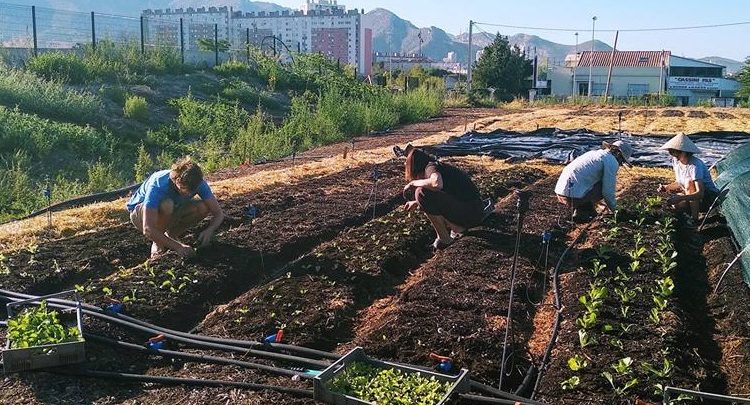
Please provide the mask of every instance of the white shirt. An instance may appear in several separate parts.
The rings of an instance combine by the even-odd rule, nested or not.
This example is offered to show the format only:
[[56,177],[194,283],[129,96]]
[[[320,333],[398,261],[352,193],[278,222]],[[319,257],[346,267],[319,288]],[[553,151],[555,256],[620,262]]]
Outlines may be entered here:
[[683,188],[686,191],[691,181],[701,181],[705,190],[718,193],[718,189],[713,181],[706,165],[699,159],[694,156],[691,156],[687,164],[683,164],[677,159],[673,157],[673,167],[676,180]]
[[572,198],[581,198],[589,192],[595,184],[602,182],[602,196],[611,210],[616,210],[616,204],[615,192],[616,188],[616,175],[619,169],[619,163],[613,154],[607,149],[601,149],[587,152],[574,160],[564,168],[559,178],[555,188],[555,192],[560,195]]

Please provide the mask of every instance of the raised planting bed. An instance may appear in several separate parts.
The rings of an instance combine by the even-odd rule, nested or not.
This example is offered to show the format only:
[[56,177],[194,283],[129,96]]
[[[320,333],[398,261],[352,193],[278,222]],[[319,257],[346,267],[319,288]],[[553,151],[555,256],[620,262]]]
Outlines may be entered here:
[[[228,222],[232,228],[219,233],[211,246],[200,250],[196,259],[182,260],[171,254],[154,263],[149,261],[136,267],[119,271],[105,278],[90,281],[77,287],[88,302],[97,302],[103,305],[111,298],[126,302],[126,311],[133,316],[167,326],[182,328],[192,326],[206,314],[212,304],[229,300],[249,287],[277,277],[282,266],[349,226],[363,223],[372,218],[372,205],[366,204],[371,191],[365,184],[372,183],[371,174],[375,168],[380,172],[378,206],[375,213],[380,216],[398,204],[401,182],[397,163],[391,162],[381,165],[360,167],[344,173],[308,180],[293,186],[275,189],[273,193],[246,200],[230,200],[224,204],[231,218]],[[254,219],[243,216],[249,203],[256,203],[261,216]],[[343,188],[338,185],[362,183],[362,187]]]
[[0,253],[0,285],[4,289],[39,295],[44,295],[70,288],[75,284],[84,282],[89,279],[108,275],[122,267],[132,267],[148,258],[148,247],[141,236],[128,224],[99,230],[94,233],[88,233],[48,242],[40,241],[23,249]]
[[2,352],[3,367],[4,373],[11,373],[79,363],[85,361],[85,352],[80,307],[71,314],[61,314],[57,311],[49,308],[45,299],[67,295],[69,293],[61,293],[43,297],[39,304],[30,300],[7,304],[7,311],[9,315],[5,348]]
[[544,375],[537,397],[554,403],[578,403],[590,401],[659,401],[665,386],[673,386],[710,390],[720,388],[722,377],[715,362],[708,360],[701,335],[711,332],[699,330],[686,314],[680,301],[701,299],[695,296],[680,298],[679,274],[684,265],[676,251],[675,218],[662,208],[663,200],[649,194],[663,179],[645,177],[638,179],[636,186],[625,191],[620,202],[621,208],[616,215],[592,224],[579,248],[578,262],[570,261],[561,278],[563,321],[549,368]]
[[316,377],[314,387],[315,399],[333,405],[411,404],[420,405],[442,405],[447,403],[453,394],[469,391],[468,371],[464,369],[454,375],[446,375],[373,359],[369,358],[362,348],[355,348],[341,358]]
[[[372,356],[413,364],[436,364],[430,357],[430,352],[451,357],[456,365],[469,369],[475,378],[497,384],[500,371],[510,289],[511,267],[515,243],[515,199],[510,197],[499,204],[500,214],[482,226],[471,230],[449,247],[423,265],[401,286],[399,295],[381,300],[363,311],[357,322],[355,339],[352,344],[364,347]],[[529,363],[526,344],[532,332],[532,321],[536,307],[527,300],[524,293],[530,285],[533,273],[538,271],[537,260],[540,254],[541,231],[556,224],[560,208],[558,204],[550,204],[549,188],[554,179],[549,179],[529,187],[532,218],[528,218],[521,238],[512,316],[512,332],[509,338],[509,353],[516,352],[506,364],[510,375],[503,384],[514,389],[520,384]],[[553,258],[561,249],[556,241],[552,251]]]
[[[395,210],[387,215],[347,231],[335,239],[322,245],[287,269],[288,273],[281,278],[261,287],[254,288],[208,316],[201,328],[204,333],[254,338],[283,327],[289,339],[296,344],[332,349],[339,343],[349,341],[353,335],[352,326],[357,310],[366,308],[379,299],[397,293],[396,287],[403,282],[410,272],[432,254],[430,243],[434,237],[434,232],[423,214]],[[515,182],[519,173],[528,175],[529,169],[477,174],[478,183],[490,176]],[[507,194],[508,189],[495,182],[494,188],[482,190],[489,195]]]

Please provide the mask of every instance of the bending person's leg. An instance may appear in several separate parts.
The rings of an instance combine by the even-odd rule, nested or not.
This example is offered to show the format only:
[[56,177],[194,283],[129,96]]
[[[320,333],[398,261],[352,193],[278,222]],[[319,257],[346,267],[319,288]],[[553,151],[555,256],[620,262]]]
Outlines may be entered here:
[[209,209],[206,203],[202,201],[189,201],[176,210],[167,226],[167,231],[170,237],[175,238],[179,237],[206,217],[209,213]]

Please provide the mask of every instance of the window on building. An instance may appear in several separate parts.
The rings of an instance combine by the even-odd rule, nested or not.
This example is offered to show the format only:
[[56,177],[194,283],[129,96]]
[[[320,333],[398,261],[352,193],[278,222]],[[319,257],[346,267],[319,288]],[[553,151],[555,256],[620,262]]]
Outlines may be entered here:
[[639,97],[641,96],[649,93],[649,85],[647,84],[630,84],[629,82],[627,90],[627,96],[630,97]]

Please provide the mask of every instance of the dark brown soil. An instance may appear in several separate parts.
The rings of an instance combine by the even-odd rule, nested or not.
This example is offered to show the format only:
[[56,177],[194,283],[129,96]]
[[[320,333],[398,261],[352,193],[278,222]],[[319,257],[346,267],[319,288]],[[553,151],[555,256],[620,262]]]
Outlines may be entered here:
[[691,118],[701,118],[701,119],[710,117],[710,114],[707,113],[703,111],[697,111],[693,110],[688,112],[688,117]]
[[[663,220],[666,213],[656,208],[646,215],[645,225],[639,227],[633,223],[646,208],[634,205],[645,200],[648,194],[645,190],[655,189],[660,179],[641,178],[638,186],[624,192],[624,211],[618,216],[620,233],[615,239],[606,240],[605,235],[612,226],[599,222],[592,224],[582,245],[589,248],[578,253],[579,262],[566,266],[562,281],[563,322],[550,366],[542,381],[539,398],[558,403],[573,403],[606,401],[618,403],[632,403],[636,401],[657,401],[662,397],[654,392],[654,383],[723,393],[725,379],[718,367],[716,344],[711,339],[713,327],[709,318],[699,316],[701,307],[705,310],[705,291],[699,275],[703,265],[698,258],[689,255],[679,246],[688,246],[679,232],[675,241],[679,253],[678,267],[671,274],[676,287],[666,310],[661,312],[659,324],[655,324],[649,318],[649,313],[654,304],[651,297],[656,280],[663,277],[653,257],[657,240],[658,219]],[[591,259],[598,257],[608,265],[603,273],[604,283],[609,292],[599,316],[598,324],[590,332],[598,342],[583,349],[580,346],[576,319],[585,312],[578,299],[587,293],[593,280]],[[638,271],[630,272],[629,265],[631,260],[626,253],[633,249],[633,242],[639,229],[642,234],[647,248]],[[621,281],[630,289],[641,288],[639,294],[629,303],[630,313],[625,318],[620,312],[620,298],[613,292]],[[675,366],[667,377],[657,377],[642,370],[642,363],[661,366],[665,357]],[[605,370],[612,374],[619,388],[632,378],[637,378],[639,382],[623,394],[617,394],[602,374]],[[627,374],[618,376],[612,367],[618,360],[629,357],[633,360],[632,370]],[[568,368],[567,360],[577,354],[588,360],[588,368],[574,372]],[[561,389],[561,382],[575,375],[579,376],[581,382],[574,390]],[[594,251],[603,245],[609,246],[612,251],[606,260]],[[614,271],[618,266],[629,276],[629,280],[618,280]],[[611,332],[601,332],[602,325],[610,325],[615,329]],[[620,326],[632,325],[626,333]]]
[[713,115],[717,118],[722,119],[736,119],[736,116],[732,114],[718,111],[714,112],[713,111]]
[[684,117],[684,115],[685,115],[683,111],[675,110],[663,110],[661,114],[662,117]]

